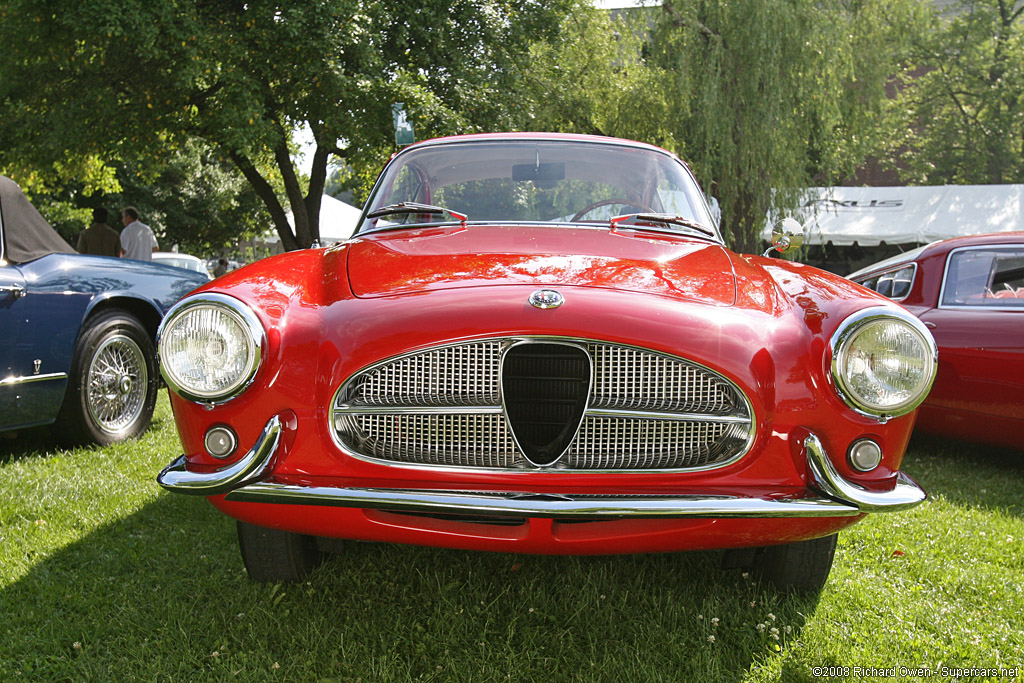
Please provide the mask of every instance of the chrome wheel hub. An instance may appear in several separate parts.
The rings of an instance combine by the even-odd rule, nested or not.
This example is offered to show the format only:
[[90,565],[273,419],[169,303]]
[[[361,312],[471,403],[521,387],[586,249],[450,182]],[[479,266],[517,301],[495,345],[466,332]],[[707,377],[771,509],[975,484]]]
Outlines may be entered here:
[[89,413],[98,428],[109,433],[115,433],[130,427],[142,413],[145,401],[148,378],[147,366],[140,348],[132,339],[124,335],[115,335],[104,341],[93,354],[86,379],[86,402]]

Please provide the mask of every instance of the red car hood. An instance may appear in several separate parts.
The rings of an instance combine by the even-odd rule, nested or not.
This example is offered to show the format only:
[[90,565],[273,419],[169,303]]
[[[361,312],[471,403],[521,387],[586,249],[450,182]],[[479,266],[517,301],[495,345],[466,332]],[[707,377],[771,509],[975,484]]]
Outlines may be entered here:
[[348,266],[351,288],[356,297],[376,297],[472,286],[520,284],[542,286],[588,286],[641,292],[718,305],[731,305],[735,302],[736,279],[730,254],[720,245],[647,231],[576,228],[481,226],[455,226],[375,233],[350,243]]

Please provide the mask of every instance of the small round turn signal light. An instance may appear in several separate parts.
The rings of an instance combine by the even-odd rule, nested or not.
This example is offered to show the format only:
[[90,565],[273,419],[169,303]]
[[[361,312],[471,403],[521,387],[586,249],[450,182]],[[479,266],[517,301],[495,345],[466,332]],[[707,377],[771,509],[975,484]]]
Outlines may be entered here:
[[204,439],[204,443],[206,450],[212,457],[220,459],[229,457],[234,453],[237,447],[237,438],[233,431],[228,427],[224,426],[214,426],[207,431]]
[[853,468],[861,472],[868,472],[879,466],[882,456],[882,451],[880,446],[874,441],[870,439],[860,439],[851,445],[848,452],[848,458],[850,463]]

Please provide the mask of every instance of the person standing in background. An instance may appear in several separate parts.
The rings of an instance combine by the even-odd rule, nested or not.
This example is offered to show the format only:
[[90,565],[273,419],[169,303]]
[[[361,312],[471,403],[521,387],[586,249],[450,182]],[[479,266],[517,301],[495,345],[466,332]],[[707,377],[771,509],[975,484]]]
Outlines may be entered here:
[[82,254],[118,257],[120,253],[119,233],[107,224],[109,213],[104,207],[96,207],[92,214],[93,221],[91,225],[80,233],[77,245],[77,251]]
[[158,243],[150,227],[140,221],[138,211],[133,207],[126,207],[122,212],[121,220],[125,227],[120,236],[120,254],[122,258],[126,258],[147,261],[151,261],[153,252],[158,251]]

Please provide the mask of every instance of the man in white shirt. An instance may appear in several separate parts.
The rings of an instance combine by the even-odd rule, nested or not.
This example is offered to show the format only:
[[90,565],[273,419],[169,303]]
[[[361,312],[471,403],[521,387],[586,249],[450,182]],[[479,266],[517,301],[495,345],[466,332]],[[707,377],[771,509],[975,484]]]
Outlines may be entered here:
[[120,235],[121,257],[126,258],[147,261],[152,261],[152,253],[158,251],[158,244],[150,227],[140,221],[138,211],[133,207],[126,207],[122,212],[122,222],[125,226]]

